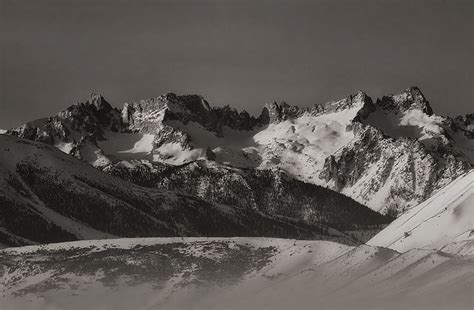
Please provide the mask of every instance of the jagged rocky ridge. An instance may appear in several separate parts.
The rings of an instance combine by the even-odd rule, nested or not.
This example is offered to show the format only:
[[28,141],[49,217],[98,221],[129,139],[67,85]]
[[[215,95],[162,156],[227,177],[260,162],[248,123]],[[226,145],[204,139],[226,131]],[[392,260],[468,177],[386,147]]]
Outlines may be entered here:
[[178,96],[170,94],[125,105],[122,110],[114,109],[101,95],[93,95],[88,102],[72,106],[54,116],[29,123],[8,131],[11,135],[52,144],[64,151],[107,171],[118,164],[133,169],[140,165],[147,167],[159,164],[179,165],[203,159],[238,168],[251,168],[281,170],[296,179],[336,190],[380,212],[396,215],[428,198],[436,191],[472,167],[474,157],[473,114],[452,119],[435,115],[427,100],[418,88],[411,87],[396,95],[385,96],[374,101],[362,91],[341,100],[304,108],[276,103],[266,104],[259,118],[254,118],[244,111],[240,113],[229,107],[212,107],[200,96]]

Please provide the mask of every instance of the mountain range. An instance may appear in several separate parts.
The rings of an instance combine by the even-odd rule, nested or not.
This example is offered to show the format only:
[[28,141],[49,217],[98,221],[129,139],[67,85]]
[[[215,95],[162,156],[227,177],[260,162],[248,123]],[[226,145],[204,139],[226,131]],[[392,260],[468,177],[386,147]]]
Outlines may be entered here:
[[228,107],[213,107],[201,96],[168,94],[115,108],[101,95],[93,94],[87,102],[75,104],[52,116],[32,121],[15,128],[0,131],[0,249],[0,280],[0,309],[410,309],[472,309],[474,246],[474,114],[452,118],[436,115],[419,88],[412,87],[374,101],[361,91],[342,99],[305,108],[275,103],[266,104],[258,118]]
[[[158,97],[125,104],[122,109],[113,108],[101,95],[93,94],[87,102],[74,105],[55,115],[30,122],[9,130],[5,134],[49,144],[108,173],[128,176],[130,181],[142,185],[163,187],[189,191],[202,198],[220,202],[229,202],[217,194],[220,185],[208,181],[217,175],[249,189],[248,171],[272,171],[277,179],[282,173],[302,182],[321,186],[341,193],[378,212],[395,217],[432,196],[438,190],[472,168],[474,157],[474,114],[452,118],[435,115],[429,103],[417,87],[410,87],[395,95],[384,96],[374,102],[368,95],[360,91],[343,99],[306,108],[274,103],[266,104],[258,117],[251,116],[245,111],[239,112],[229,107],[211,107],[203,97],[195,95],[178,96],[170,93]],[[245,191],[235,199],[246,205],[256,205],[251,201],[259,199]],[[198,180],[185,177],[191,174],[196,177],[195,164],[207,169],[200,169]],[[160,173],[163,167],[169,167],[171,177],[167,179]]]

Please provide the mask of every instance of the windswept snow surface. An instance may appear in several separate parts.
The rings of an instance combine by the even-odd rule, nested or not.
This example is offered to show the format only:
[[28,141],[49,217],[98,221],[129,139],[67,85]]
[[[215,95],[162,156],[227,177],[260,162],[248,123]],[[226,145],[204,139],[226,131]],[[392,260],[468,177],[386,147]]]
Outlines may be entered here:
[[406,212],[368,242],[369,245],[388,247],[398,251],[404,252],[410,249],[417,248],[438,249],[452,242],[474,239],[474,169],[460,177],[439,191],[431,198]]
[[473,309],[472,293],[474,257],[448,254],[440,251],[414,250],[401,254],[393,250],[365,245],[353,247],[325,241],[305,241],[265,238],[140,238],[92,241],[83,241],[17,248],[0,249],[0,306],[1,310],[54,309],[230,309],[464,309]]

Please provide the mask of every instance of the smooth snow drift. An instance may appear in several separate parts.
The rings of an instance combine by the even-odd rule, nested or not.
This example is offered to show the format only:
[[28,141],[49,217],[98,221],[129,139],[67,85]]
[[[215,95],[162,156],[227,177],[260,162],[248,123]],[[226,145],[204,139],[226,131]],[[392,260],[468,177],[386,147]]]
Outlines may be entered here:
[[404,252],[410,249],[417,248],[438,249],[452,242],[474,239],[474,169],[472,171],[460,177],[438,192],[428,200],[406,212],[368,242],[369,245],[388,247],[398,251]]

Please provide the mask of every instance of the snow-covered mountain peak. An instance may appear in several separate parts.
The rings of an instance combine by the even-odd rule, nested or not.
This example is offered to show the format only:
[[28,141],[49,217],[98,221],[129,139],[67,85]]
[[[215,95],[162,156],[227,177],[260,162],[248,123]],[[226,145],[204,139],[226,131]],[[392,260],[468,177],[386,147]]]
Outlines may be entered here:
[[377,100],[372,111],[368,115],[365,119],[359,119],[362,123],[378,129],[382,131],[384,135],[397,139],[412,139],[421,143],[426,149],[431,150],[437,153],[449,153],[456,157],[474,164],[474,115],[461,116],[454,119],[434,114],[432,109],[425,97],[417,87],[411,87],[396,95],[385,96]]

